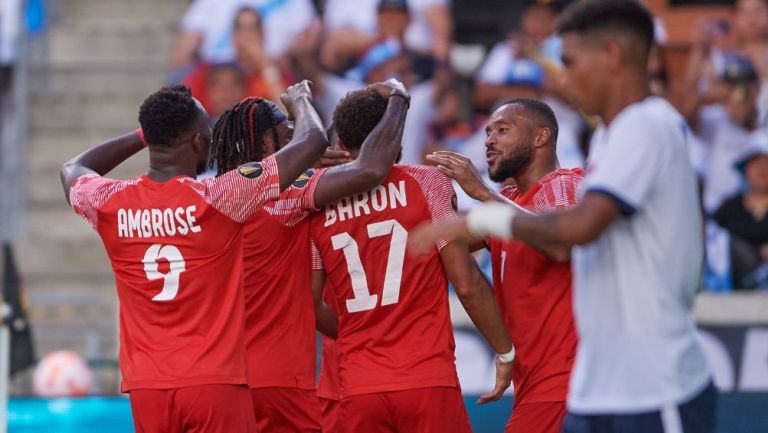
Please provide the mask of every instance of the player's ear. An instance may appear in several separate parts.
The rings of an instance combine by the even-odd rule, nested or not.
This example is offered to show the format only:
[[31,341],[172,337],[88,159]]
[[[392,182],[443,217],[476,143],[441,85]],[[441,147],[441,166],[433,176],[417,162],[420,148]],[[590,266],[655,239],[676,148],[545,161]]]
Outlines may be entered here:
[[204,139],[202,135],[198,132],[193,136],[192,141],[192,146],[196,154],[207,153],[206,144]]
[[549,128],[539,128],[534,138],[534,147],[541,147],[549,143],[551,137],[551,133]]

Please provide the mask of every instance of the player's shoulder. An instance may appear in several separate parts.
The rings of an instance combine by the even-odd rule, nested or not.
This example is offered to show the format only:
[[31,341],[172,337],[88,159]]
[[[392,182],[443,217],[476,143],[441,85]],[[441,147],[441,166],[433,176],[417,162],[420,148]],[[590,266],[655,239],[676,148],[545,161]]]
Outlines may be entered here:
[[390,175],[398,175],[410,177],[423,186],[446,184],[446,183],[450,185],[450,179],[435,166],[416,164],[397,164],[392,167]]
[[552,208],[558,209],[565,208],[575,205],[578,201],[584,176],[583,170],[579,168],[572,169],[558,169],[544,176],[539,182],[539,188],[533,199],[534,206],[538,212],[546,211]]
[[611,129],[625,131],[626,133],[634,135],[646,133],[654,134],[661,128],[671,127],[677,129],[681,129],[685,126],[685,122],[681,114],[667,101],[662,98],[651,96],[641,101],[637,102],[628,107],[615,119]]

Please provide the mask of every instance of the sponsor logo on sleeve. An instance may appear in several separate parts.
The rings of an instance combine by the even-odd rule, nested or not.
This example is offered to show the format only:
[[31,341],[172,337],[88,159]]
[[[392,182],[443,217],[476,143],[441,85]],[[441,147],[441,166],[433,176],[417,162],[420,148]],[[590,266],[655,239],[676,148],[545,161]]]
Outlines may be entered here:
[[263,172],[263,168],[261,164],[254,162],[255,163],[250,163],[242,165],[243,166],[238,167],[238,171],[240,175],[246,178],[250,179],[254,179],[259,177]]
[[308,170],[301,174],[293,183],[293,187],[297,188],[301,188],[305,187],[311,178],[314,174],[314,172],[312,169],[308,169]]

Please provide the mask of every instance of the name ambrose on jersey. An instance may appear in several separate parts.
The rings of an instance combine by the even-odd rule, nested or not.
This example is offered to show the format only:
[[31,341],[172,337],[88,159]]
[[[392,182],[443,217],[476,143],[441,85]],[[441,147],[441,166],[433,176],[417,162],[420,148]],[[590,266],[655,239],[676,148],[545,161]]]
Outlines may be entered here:
[[373,211],[382,211],[386,209],[394,209],[407,206],[405,181],[400,180],[397,184],[390,182],[384,185],[380,185],[370,191],[343,198],[334,203],[326,205],[325,210],[325,220],[324,227],[328,227],[334,224],[338,221],[342,221],[363,215],[368,215]]
[[201,227],[197,225],[195,216],[196,205],[184,207],[159,209],[155,208],[147,209],[119,209],[117,213],[118,231],[118,237],[128,238],[169,237],[178,234],[185,235],[189,233],[196,233],[202,231]]

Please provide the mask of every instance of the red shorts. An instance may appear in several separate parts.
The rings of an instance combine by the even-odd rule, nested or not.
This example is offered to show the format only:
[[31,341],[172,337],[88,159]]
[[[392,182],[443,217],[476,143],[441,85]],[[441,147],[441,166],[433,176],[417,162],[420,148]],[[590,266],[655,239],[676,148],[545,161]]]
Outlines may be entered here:
[[356,395],[344,398],[341,402],[341,418],[343,422],[342,431],[349,433],[467,433],[472,432],[461,392],[458,388],[440,387]]
[[322,397],[318,397],[320,405],[323,423],[323,433],[341,433],[340,406],[340,401],[338,400],[327,399]]
[[320,407],[314,390],[307,390],[285,387],[266,387],[251,389],[251,395],[259,433],[303,433],[307,432],[318,433],[322,432]]
[[255,418],[248,388],[244,385],[211,384],[162,390],[148,389],[130,390],[130,400],[135,428],[135,433],[258,433]]
[[560,433],[562,429],[562,424],[566,411],[566,402],[543,402],[541,403],[525,403],[514,405],[513,412],[505,429],[505,433]]

